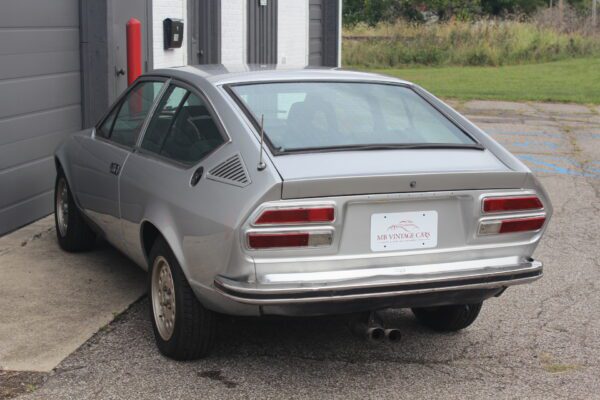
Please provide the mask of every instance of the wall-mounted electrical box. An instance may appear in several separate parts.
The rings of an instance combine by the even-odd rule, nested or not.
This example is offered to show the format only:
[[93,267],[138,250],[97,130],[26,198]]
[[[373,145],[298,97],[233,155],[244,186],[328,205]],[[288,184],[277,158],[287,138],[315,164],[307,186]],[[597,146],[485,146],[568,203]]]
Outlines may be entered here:
[[163,21],[164,39],[164,49],[179,48],[182,46],[184,27],[183,20],[170,18],[168,18]]

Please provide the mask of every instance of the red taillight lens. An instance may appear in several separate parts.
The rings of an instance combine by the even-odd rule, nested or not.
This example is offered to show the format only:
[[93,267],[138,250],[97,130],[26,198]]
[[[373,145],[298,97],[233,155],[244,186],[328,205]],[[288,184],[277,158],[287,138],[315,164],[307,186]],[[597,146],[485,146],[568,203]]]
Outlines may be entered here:
[[509,233],[529,231],[535,231],[541,229],[545,222],[546,218],[544,217],[534,217],[532,218],[523,218],[506,220],[502,221],[500,228],[499,233]]
[[251,232],[247,235],[248,243],[248,247],[251,249],[264,249],[285,248],[308,247],[313,247],[328,246],[332,244],[333,234],[331,231],[322,231],[318,232],[288,232],[266,233]]
[[320,207],[318,208],[279,209],[272,209],[264,211],[255,221],[255,225],[276,224],[291,224],[314,223],[333,222],[335,217],[335,212],[333,207]]
[[536,231],[542,228],[545,222],[546,218],[542,216],[538,217],[514,218],[511,219],[486,221],[481,222],[479,229],[479,235],[489,235],[507,233],[511,233],[532,231]]
[[539,210],[543,208],[543,205],[540,199],[536,196],[527,196],[525,197],[509,197],[487,198],[483,200],[483,211],[487,213],[502,212],[516,211]]
[[298,247],[307,247],[309,244],[309,233],[296,233],[274,234],[254,234],[252,233],[248,235],[248,243],[250,248],[257,249],[275,248]]

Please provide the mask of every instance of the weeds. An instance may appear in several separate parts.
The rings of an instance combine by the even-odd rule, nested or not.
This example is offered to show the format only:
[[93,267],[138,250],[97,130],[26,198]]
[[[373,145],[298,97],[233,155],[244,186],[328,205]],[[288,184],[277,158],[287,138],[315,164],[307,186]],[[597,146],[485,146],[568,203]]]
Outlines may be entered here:
[[360,24],[344,31],[343,52],[343,65],[371,68],[390,68],[411,65],[438,66],[497,66],[548,62],[581,57],[600,56],[600,35],[577,32],[559,31],[543,24],[532,22],[492,20],[482,20],[475,22],[453,21],[429,24],[421,24],[402,21],[392,24],[382,23],[372,28]]

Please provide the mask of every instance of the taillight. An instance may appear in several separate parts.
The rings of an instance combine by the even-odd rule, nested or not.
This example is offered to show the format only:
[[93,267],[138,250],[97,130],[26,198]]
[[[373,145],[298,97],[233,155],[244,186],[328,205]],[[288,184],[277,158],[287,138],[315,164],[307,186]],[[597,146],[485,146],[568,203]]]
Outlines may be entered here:
[[269,203],[265,205],[251,223],[253,228],[246,231],[245,236],[247,248],[252,250],[267,249],[300,248],[312,248],[332,245],[335,228],[333,224],[336,218],[336,211],[334,206],[328,203],[314,204],[290,204],[282,205]]
[[330,231],[325,231],[323,232],[288,232],[266,233],[250,232],[247,236],[249,249],[264,249],[287,248],[315,247],[332,245],[333,233]]
[[533,217],[515,218],[500,220],[482,221],[479,227],[479,234],[484,235],[510,233],[536,231],[542,228],[546,219],[543,215],[538,217]]
[[335,211],[333,207],[312,207],[310,208],[296,208],[268,209],[263,211],[255,221],[253,225],[294,225],[301,224],[326,223],[333,222],[335,218]]
[[523,211],[543,210],[543,205],[540,199],[536,196],[516,196],[514,197],[495,197],[485,198],[483,201],[483,209],[484,213],[512,212]]

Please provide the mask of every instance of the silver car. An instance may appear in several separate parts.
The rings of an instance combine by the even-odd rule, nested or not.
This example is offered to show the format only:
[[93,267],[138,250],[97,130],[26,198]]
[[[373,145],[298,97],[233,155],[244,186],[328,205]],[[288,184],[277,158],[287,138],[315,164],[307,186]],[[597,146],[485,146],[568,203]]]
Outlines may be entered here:
[[95,127],[72,136],[56,151],[56,223],[59,246],[68,251],[90,250],[99,234],[148,272],[148,287],[155,338],[161,353],[178,360],[204,357],[212,347],[217,313],[242,316],[282,315],[295,316],[349,314],[363,319],[358,329],[370,338],[393,337],[395,331],[373,315],[386,308],[411,308],[418,321],[436,331],[458,331],[474,322],[485,300],[503,293],[508,286],[532,282],[542,276],[542,264],[531,257],[551,217],[552,207],[547,194],[527,167],[486,134],[444,103],[415,84],[380,75],[328,69],[282,69],[246,65],[233,71],[222,66],[191,67],[157,70],[136,80]]

